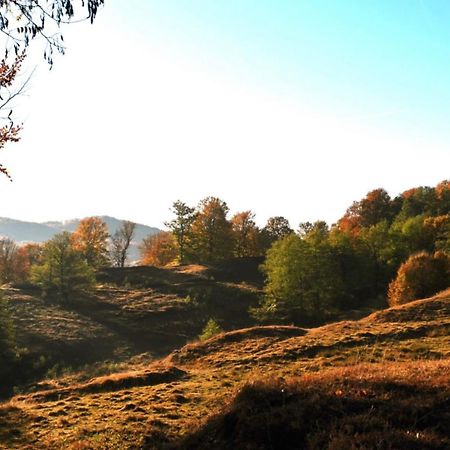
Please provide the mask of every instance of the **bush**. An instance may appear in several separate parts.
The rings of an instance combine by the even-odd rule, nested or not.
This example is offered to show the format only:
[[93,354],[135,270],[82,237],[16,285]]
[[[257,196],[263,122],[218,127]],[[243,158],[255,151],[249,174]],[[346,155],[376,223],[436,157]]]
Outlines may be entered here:
[[396,278],[389,284],[388,298],[390,306],[399,305],[417,299],[429,297],[446,288],[450,285],[450,258],[445,252],[437,252],[433,254],[422,252],[411,256],[399,267]]
[[223,332],[223,330],[220,326],[215,320],[211,318],[203,329],[201,334],[198,338],[202,341],[204,341],[214,336]]

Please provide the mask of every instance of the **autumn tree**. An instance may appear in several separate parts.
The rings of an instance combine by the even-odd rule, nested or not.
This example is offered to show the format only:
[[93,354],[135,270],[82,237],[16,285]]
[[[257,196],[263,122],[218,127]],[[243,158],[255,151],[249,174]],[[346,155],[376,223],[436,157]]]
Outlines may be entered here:
[[364,227],[370,227],[384,220],[390,223],[394,215],[391,199],[388,193],[384,189],[381,188],[370,191],[365,198],[359,201],[355,201],[347,210],[344,216],[339,221],[339,226],[341,230],[348,231],[354,230],[356,231]]
[[195,209],[178,200],[173,203],[171,211],[175,214],[175,218],[164,224],[169,228],[177,243],[179,264],[183,264],[186,262],[189,242],[192,235],[192,225],[195,219],[196,215]]
[[113,265],[117,267],[125,267],[128,251],[134,235],[136,224],[130,221],[122,221],[120,228],[115,232],[111,239],[110,255]]
[[163,267],[177,259],[178,251],[176,240],[172,232],[162,231],[161,232],[147,236],[143,241],[140,247],[141,257],[141,264],[146,265],[151,265],[159,267]]
[[[0,0],[0,32],[7,37],[3,57],[0,63],[0,111],[4,112],[3,124],[0,125],[0,150],[9,142],[17,142],[21,126],[14,123],[15,121],[11,101],[23,92],[29,80],[18,84],[17,75],[25,58],[25,54],[29,46],[40,38],[44,45],[43,49],[45,60],[52,66],[54,52],[64,54],[65,50],[64,41],[60,26],[69,23],[74,19],[87,19],[93,22],[101,5],[103,5],[104,0]],[[9,178],[8,170],[0,164],[0,172]],[[79,13],[75,16],[75,6],[77,4]]]
[[74,294],[82,291],[89,290],[93,285],[95,280],[92,269],[89,266],[80,252],[73,248],[71,234],[68,232],[63,232],[56,235],[44,245],[42,263],[32,268],[31,277],[32,281],[43,290],[44,295],[49,294],[56,293],[61,300],[66,301]]
[[213,262],[227,258],[232,255],[232,240],[231,225],[227,218],[229,209],[226,203],[218,198],[214,197],[208,197],[199,202],[198,211],[192,226],[192,238],[193,258],[199,262]]
[[14,257],[13,264],[13,282],[25,282],[29,280],[30,272],[32,266],[40,263],[42,259],[43,249],[43,245],[36,243],[28,243],[18,247]]
[[109,234],[107,225],[100,217],[88,217],[80,221],[76,230],[72,235],[72,243],[74,248],[82,254],[89,266],[96,268],[106,265],[108,260],[108,244]]
[[429,297],[450,286],[450,258],[445,252],[436,252],[432,254],[426,252],[422,252],[411,256],[399,267],[396,278],[390,283],[388,292],[389,304],[392,306],[406,303],[413,300]]
[[[0,62],[0,97],[1,101],[0,106],[0,111],[5,110],[15,94],[9,94],[10,91],[22,64],[24,58],[24,54],[16,56],[14,60],[10,63],[6,62],[6,58]],[[2,150],[8,142],[18,142],[19,138],[18,134],[21,128],[20,126],[14,124],[12,116],[12,110],[10,110],[4,123],[0,128],[0,150]],[[0,173],[11,179],[11,178],[6,168],[0,163]]]
[[259,256],[261,252],[259,242],[260,236],[260,232],[254,220],[255,216],[253,212],[249,211],[246,211],[237,213],[232,217],[231,222],[232,232],[234,244],[234,255],[237,257]]

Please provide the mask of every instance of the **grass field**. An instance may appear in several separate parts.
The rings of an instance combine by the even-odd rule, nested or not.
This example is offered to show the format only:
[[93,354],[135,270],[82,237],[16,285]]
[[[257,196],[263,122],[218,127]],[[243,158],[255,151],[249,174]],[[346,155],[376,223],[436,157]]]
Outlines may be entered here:
[[73,375],[49,380],[35,391],[15,396],[0,406],[0,448],[125,449],[129,448],[270,449],[298,448],[323,449],[441,449],[450,448],[450,290],[437,296],[375,313],[358,321],[345,321],[311,329],[281,326],[251,327],[222,334],[204,342],[193,342],[161,359],[148,363],[144,359],[128,365],[120,372],[87,380]]

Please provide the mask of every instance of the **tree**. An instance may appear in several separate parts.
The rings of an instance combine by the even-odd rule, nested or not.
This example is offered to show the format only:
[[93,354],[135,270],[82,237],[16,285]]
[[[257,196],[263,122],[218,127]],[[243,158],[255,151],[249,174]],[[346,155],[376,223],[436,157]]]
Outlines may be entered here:
[[62,301],[66,301],[74,294],[82,291],[89,290],[93,285],[95,281],[92,270],[85,261],[82,254],[73,248],[71,234],[68,232],[63,232],[56,235],[44,245],[43,253],[42,264],[33,267],[31,273],[31,278],[34,283],[41,288],[44,294],[56,292]]
[[0,241],[0,282],[4,283],[14,281],[14,270],[16,261],[17,247],[14,241],[8,238],[2,238]]
[[450,285],[450,258],[446,253],[438,251],[433,254],[422,252],[411,256],[399,267],[396,278],[390,283],[388,294],[389,304],[392,306],[406,303],[413,300],[429,297],[446,288]]
[[245,211],[237,213],[232,217],[231,222],[232,231],[234,243],[234,255],[237,257],[244,257],[259,256],[261,252],[259,242],[259,236],[260,232],[254,220],[255,216],[253,212],[249,211]]
[[390,196],[384,189],[380,188],[369,192],[364,199],[353,203],[352,206],[347,209],[346,213],[339,221],[339,226],[342,231],[357,231],[361,228],[373,226],[382,221],[385,220],[389,223],[393,220],[394,213]]
[[199,339],[202,341],[208,340],[214,336],[223,332],[223,330],[221,327],[214,319],[210,318],[209,320],[203,329],[201,334],[199,335]]
[[10,375],[11,369],[11,365],[17,360],[17,348],[15,340],[15,335],[12,321],[2,292],[0,292],[0,384],[4,388],[6,378]]
[[108,241],[109,235],[108,228],[105,222],[98,217],[88,217],[80,221],[76,230],[72,235],[72,242],[74,249],[78,250],[84,257],[89,266],[96,268],[106,265],[108,260]]
[[184,203],[178,200],[179,201],[174,202],[171,210],[175,215],[175,219],[165,223],[177,241],[179,263],[183,265],[186,261],[187,255],[187,249],[192,232],[192,225],[196,217],[195,209],[188,206]]
[[265,297],[257,314],[261,318],[277,318],[283,320],[293,320],[297,322],[304,322],[310,319],[321,319],[328,313],[336,309],[343,292],[343,285],[339,275],[338,264],[328,243],[311,243],[294,234],[292,234],[275,242],[268,252],[262,268],[266,276]]
[[[15,56],[17,57],[9,64],[4,60],[0,62],[0,99],[2,99],[0,105],[0,111],[5,109],[12,98],[14,94],[10,94],[9,91],[19,71],[24,58],[24,54]],[[0,127],[0,149],[1,151],[8,142],[18,142],[19,138],[18,135],[21,128],[22,127],[14,125],[12,117],[12,111],[10,110],[5,124]],[[11,178],[6,168],[0,163],[0,173],[11,179]]]
[[192,225],[192,240],[193,256],[197,262],[213,262],[225,259],[231,256],[232,252],[232,241],[231,226],[226,217],[229,211],[227,204],[218,198],[214,197],[207,197],[200,202],[198,208],[198,212]]
[[[52,67],[54,51],[64,54],[65,49],[63,36],[60,31],[60,24],[69,23],[75,16],[75,3],[81,9],[83,16],[76,16],[93,22],[96,16],[100,6],[104,4],[104,0],[0,0],[0,32],[7,37],[7,43],[0,66],[0,112],[10,107],[11,100],[22,93],[28,82],[29,78],[19,86],[15,86],[18,73],[25,58],[26,49],[39,37],[45,42],[44,58]],[[9,142],[15,142],[19,140],[18,134],[21,127],[14,124],[13,110],[9,109],[3,118],[4,124],[0,126],[0,150]],[[10,178],[7,168],[0,164],[0,173]]]
[[177,259],[178,253],[177,243],[172,233],[164,231],[152,235],[150,235],[144,239],[140,248],[141,254],[141,264],[146,265],[153,265],[159,267],[163,267]]
[[111,241],[111,245],[110,254],[113,265],[117,267],[124,267],[127,260],[127,256],[128,250],[133,238],[136,225],[135,223],[128,221],[123,221],[120,228],[116,231],[112,237]]
[[290,234],[294,232],[291,228],[288,220],[281,216],[275,216],[269,218],[263,231],[268,237],[271,242],[275,242],[276,240],[281,239]]
[[32,243],[28,243],[17,248],[17,250],[15,253],[13,263],[13,272],[12,281],[17,282],[25,282],[29,280],[30,271],[32,266],[39,263],[42,258],[42,254],[43,246],[40,244]]
[[304,222],[300,223],[299,228],[299,236],[307,240],[314,242],[318,242],[325,241],[328,237],[330,231],[328,225],[325,221],[317,221],[313,223],[309,222]]

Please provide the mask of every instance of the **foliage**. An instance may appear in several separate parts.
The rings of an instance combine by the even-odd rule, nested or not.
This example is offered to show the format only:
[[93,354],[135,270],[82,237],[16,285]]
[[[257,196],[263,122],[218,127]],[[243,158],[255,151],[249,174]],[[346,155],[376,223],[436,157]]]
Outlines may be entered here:
[[199,339],[202,341],[209,339],[214,336],[223,332],[223,330],[220,326],[214,319],[210,318],[207,323],[203,329],[201,334],[199,335]]
[[288,220],[281,216],[275,216],[269,218],[265,226],[261,231],[261,237],[263,244],[264,248],[267,249],[276,241],[294,232],[291,228]]
[[88,217],[80,221],[76,230],[72,235],[72,247],[81,253],[90,267],[97,268],[106,265],[108,260],[108,242],[109,235],[108,228],[105,222],[98,217]]
[[111,260],[114,266],[119,267],[125,267],[127,256],[128,250],[133,238],[136,225],[135,223],[128,221],[123,221],[120,228],[116,231],[112,237],[111,242],[110,254]]
[[141,264],[146,265],[151,265],[159,267],[163,267],[172,262],[178,257],[178,250],[175,239],[172,233],[163,231],[156,234],[150,235],[144,239],[140,247],[141,255]]
[[232,233],[234,244],[234,256],[241,258],[244,257],[251,257],[260,256],[261,252],[260,243],[260,232],[254,220],[255,214],[250,211],[235,213],[231,220]]
[[14,241],[8,238],[2,238],[0,241],[0,282],[4,283],[13,281],[14,277],[14,270],[16,262],[17,246]]
[[450,258],[445,252],[438,252],[431,254],[422,252],[411,256],[399,267],[396,278],[390,283],[388,292],[389,302],[391,306],[406,303],[415,299],[428,297],[444,289],[450,285]]
[[232,241],[231,226],[227,219],[229,209],[226,203],[218,198],[214,197],[207,197],[200,202],[198,208],[198,212],[192,225],[192,244],[193,258],[199,262],[213,262],[222,260],[228,258],[232,255]]
[[0,291],[0,384],[3,384],[5,378],[9,373],[11,369],[11,365],[17,360],[17,351],[13,326],[10,316],[7,309],[3,294]]
[[29,276],[31,265],[37,263],[42,253],[42,246],[38,244],[26,244],[19,247],[15,242],[8,238],[2,238],[0,241],[0,282],[23,282],[27,281]]
[[[104,4],[104,0],[83,0],[79,1],[69,0],[36,0],[32,1],[10,0],[0,0],[0,31],[9,38],[13,45],[15,53],[24,52],[36,38],[42,38],[46,44],[44,57],[50,65],[54,63],[52,57],[54,50],[64,55],[65,49],[63,36],[60,31],[60,24],[69,23],[75,16],[74,4],[82,8],[84,16],[79,17],[88,19],[92,23],[96,17],[99,7]],[[4,55],[8,57],[8,47]]]
[[[17,87],[17,75],[25,58],[25,53],[28,48],[37,38],[41,38],[45,44],[44,58],[52,67],[54,50],[63,54],[65,49],[63,36],[60,31],[60,24],[69,23],[75,16],[75,3],[82,10],[85,18],[93,22],[100,6],[104,4],[104,0],[83,0],[79,1],[71,0],[0,0],[0,32],[7,37],[3,59],[0,63],[0,110],[2,111],[10,107],[11,100],[22,94],[30,78]],[[5,123],[0,127],[0,150],[9,142],[18,142],[21,125],[14,125],[13,110],[9,109],[6,113]],[[0,173],[10,178],[7,168],[0,164]]]
[[196,216],[195,209],[178,200],[172,204],[172,211],[175,215],[174,219],[165,223],[175,238],[177,243],[179,264],[183,264],[186,262],[189,242],[192,235],[192,225]]
[[265,315],[269,318],[277,318],[299,322],[307,320],[320,318],[336,308],[342,295],[343,285],[339,275],[338,266],[331,247],[327,242],[319,243],[312,243],[293,234],[274,243],[268,253],[262,268],[267,278],[265,289],[265,297],[259,312],[261,317]]
[[42,263],[33,267],[31,274],[32,282],[41,288],[44,294],[56,293],[61,300],[66,301],[74,294],[81,291],[88,290],[93,286],[95,280],[92,270],[86,262],[80,252],[73,248],[71,234],[67,231],[56,235],[44,245]]
[[368,193],[364,199],[353,203],[351,207],[348,208],[345,215],[340,219],[339,224],[340,229],[348,231],[357,230],[363,227],[370,227],[384,220],[389,221],[392,219],[392,203],[389,195],[384,189],[380,188]]

